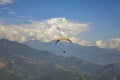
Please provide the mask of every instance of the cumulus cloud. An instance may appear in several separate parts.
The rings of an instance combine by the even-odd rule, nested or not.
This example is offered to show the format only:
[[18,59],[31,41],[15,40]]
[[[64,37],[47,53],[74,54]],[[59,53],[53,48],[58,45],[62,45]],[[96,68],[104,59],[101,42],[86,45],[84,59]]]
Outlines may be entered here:
[[30,24],[19,24],[13,25],[15,24],[9,25],[2,25],[1,23],[0,28],[0,38],[3,38],[8,39],[13,41],[24,42],[28,40],[36,39],[39,40],[46,42],[62,37],[68,37],[72,39],[74,43],[75,42],[79,42],[81,40],[78,40],[77,36],[82,32],[87,31],[89,29],[90,25],[86,23],[83,23],[71,21],[64,18],[54,18],[50,19],[42,21],[37,21],[29,20],[30,22]]
[[[80,39],[78,37],[79,34],[88,30],[89,30],[90,26],[88,23],[84,23],[76,22],[63,18],[53,18],[51,19],[50,19],[42,21],[37,21],[29,20],[30,23],[28,24],[13,24],[9,25],[5,24],[6,23],[2,20],[0,20],[0,38],[8,39],[8,40],[20,42],[24,42],[30,40],[35,40],[33,39],[39,40],[44,42],[48,42],[56,39],[62,37],[67,37],[71,39],[74,43],[77,43],[82,45],[87,46],[95,45],[95,43],[94,43]],[[120,50],[120,38],[115,38],[117,39],[110,39],[105,41],[101,40],[96,41],[96,46],[101,47],[99,48],[104,48],[115,49]]]
[[0,4],[3,5],[9,4],[14,2],[14,0],[0,0]]
[[96,45],[101,48],[105,48],[114,49],[120,50],[120,38],[115,38],[117,39],[111,39],[104,41],[100,40],[96,41]]

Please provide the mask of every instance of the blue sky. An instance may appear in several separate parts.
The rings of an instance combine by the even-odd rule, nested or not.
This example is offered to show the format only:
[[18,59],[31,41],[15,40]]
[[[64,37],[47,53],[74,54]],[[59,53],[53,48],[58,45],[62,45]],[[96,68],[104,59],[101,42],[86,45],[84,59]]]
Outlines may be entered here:
[[[25,21],[25,20],[29,19],[34,20],[46,20],[52,18],[57,18],[61,17],[74,21],[79,22],[83,22],[91,24],[91,28],[87,31],[80,34],[79,37],[80,38],[81,38],[88,41],[94,42],[98,40],[105,40],[109,39],[120,38],[120,17],[120,4],[119,6],[120,0],[8,0],[12,2],[7,4],[7,0],[2,0],[0,0],[1,1],[6,1],[5,5],[1,3],[0,6],[0,19],[4,21],[6,21],[6,23],[13,24],[25,24],[29,22]],[[17,20],[24,18],[24,20],[20,22],[13,19],[19,19]]]

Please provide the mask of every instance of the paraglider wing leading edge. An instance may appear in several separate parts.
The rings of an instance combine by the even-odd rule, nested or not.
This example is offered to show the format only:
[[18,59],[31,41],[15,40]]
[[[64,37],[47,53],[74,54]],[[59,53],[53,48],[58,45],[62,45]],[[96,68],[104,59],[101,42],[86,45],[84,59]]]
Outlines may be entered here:
[[62,40],[69,41],[71,43],[73,42],[68,38],[59,38],[61,39],[57,39],[55,43],[56,44],[60,41],[64,41]]

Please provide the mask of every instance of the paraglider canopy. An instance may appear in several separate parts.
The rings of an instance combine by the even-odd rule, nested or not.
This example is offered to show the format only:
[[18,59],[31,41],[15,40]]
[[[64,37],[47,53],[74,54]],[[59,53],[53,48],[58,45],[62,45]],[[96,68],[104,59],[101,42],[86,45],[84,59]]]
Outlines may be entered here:
[[69,41],[71,43],[73,42],[68,38],[60,38],[56,40],[55,44],[56,44],[60,41]]

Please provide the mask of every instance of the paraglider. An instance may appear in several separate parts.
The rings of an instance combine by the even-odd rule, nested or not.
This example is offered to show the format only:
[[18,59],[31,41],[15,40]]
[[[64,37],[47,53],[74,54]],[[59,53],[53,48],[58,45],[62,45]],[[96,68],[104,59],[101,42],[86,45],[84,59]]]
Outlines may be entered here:
[[68,38],[60,38],[56,40],[55,44],[56,44],[60,41],[69,41],[71,43],[73,42]]
[[[59,42],[62,41],[67,41],[71,43],[73,42],[68,38],[60,38],[56,40],[55,45]],[[64,53],[66,53],[65,49],[63,52]]]
[[63,53],[66,53],[66,51],[63,51]]

